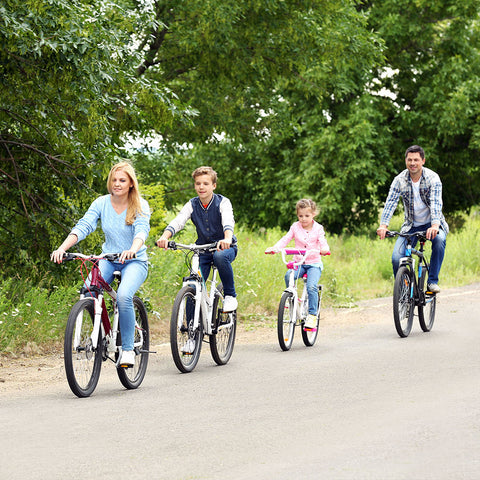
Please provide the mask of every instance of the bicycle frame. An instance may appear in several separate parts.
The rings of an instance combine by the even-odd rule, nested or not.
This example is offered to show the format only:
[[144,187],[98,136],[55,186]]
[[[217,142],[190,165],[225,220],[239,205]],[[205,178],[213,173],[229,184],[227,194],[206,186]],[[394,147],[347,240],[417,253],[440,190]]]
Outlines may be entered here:
[[[193,324],[194,331],[198,328],[200,320],[200,314],[203,321],[204,334],[211,335],[217,333],[214,329],[213,308],[216,294],[218,294],[217,285],[217,269],[212,263],[212,275],[211,280],[203,278],[199,264],[199,259],[200,251],[205,250],[211,250],[216,248],[216,243],[203,245],[191,244],[182,244],[174,242],[169,242],[169,248],[174,249],[190,250],[193,254],[189,267],[190,273],[189,277],[184,277],[182,286],[193,286],[195,289],[195,306]],[[230,317],[230,323],[220,326],[220,329],[230,327],[233,321]],[[206,281],[210,281],[210,291],[208,291]],[[181,322],[181,316],[179,316],[179,322]],[[181,324],[177,325],[180,329]]]
[[[94,323],[90,338],[93,349],[98,348],[98,342],[100,327],[107,340],[107,351],[113,353],[117,351],[116,341],[119,330],[119,316],[117,304],[117,292],[104,279],[101,274],[98,262],[102,259],[113,261],[118,259],[118,254],[105,254],[94,256],[89,256],[78,253],[67,254],[67,259],[79,258],[85,261],[91,262],[92,266],[90,273],[90,286],[81,288],[80,295],[80,299],[87,298],[91,298],[94,303]],[[114,311],[113,320],[111,324],[105,301],[104,291],[112,298]],[[77,321],[75,329],[74,344],[75,349],[80,346],[80,337],[81,321]],[[118,278],[115,271],[115,278]]]
[[[429,266],[424,254],[424,248],[426,240],[425,232],[418,232],[413,234],[408,234],[402,235],[407,239],[407,243],[405,251],[405,256],[400,259],[399,266],[406,266],[410,269],[411,273],[412,282],[410,294],[410,298],[414,298],[416,305],[425,305],[424,284],[426,276],[429,270]],[[418,241],[421,245],[419,250],[412,248],[412,240],[414,236],[418,237]],[[412,256],[415,255],[419,257],[418,267],[416,267],[417,260]]]

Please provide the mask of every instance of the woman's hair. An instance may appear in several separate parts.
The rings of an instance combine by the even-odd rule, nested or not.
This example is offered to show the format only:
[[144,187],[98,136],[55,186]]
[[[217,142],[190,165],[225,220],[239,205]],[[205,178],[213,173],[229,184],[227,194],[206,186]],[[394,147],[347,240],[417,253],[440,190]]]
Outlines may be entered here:
[[316,204],[313,200],[309,199],[302,199],[297,202],[296,207],[296,213],[298,214],[299,209],[310,208],[313,214],[313,216],[317,216],[318,212]]
[[195,180],[197,176],[204,175],[209,175],[211,178],[213,184],[216,184],[217,180],[217,174],[213,169],[212,167],[208,166],[201,166],[194,170],[192,174],[193,179]]
[[142,212],[141,205],[141,200],[137,178],[133,167],[128,161],[123,161],[114,165],[110,170],[107,181],[107,189],[110,194],[112,194],[113,188],[113,178],[116,172],[121,171],[125,172],[129,176],[132,183],[128,196],[128,204],[126,218],[126,225],[132,225],[137,217]]

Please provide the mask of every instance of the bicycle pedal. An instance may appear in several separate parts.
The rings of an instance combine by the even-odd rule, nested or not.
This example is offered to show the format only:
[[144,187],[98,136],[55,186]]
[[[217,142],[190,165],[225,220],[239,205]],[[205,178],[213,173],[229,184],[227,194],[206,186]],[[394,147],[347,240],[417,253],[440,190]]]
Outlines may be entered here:
[[312,328],[304,327],[304,331],[309,332],[316,332],[317,330],[318,329],[314,327]]

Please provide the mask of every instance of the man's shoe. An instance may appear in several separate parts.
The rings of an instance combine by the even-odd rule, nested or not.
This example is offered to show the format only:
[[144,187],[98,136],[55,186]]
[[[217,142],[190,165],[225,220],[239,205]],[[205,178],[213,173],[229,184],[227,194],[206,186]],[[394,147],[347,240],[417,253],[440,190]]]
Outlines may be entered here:
[[316,331],[317,327],[317,315],[309,314],[305,322],[304,327],[305,330],[314,331]]
[[427,291],[434,293],[440,293],[441,289],[440,288],[437,284],[433,283],[431,283],[427,285]]
[[191,339],[188,339],[184,346],[182,347],[181,352],[186,355],[191,355],[194,353],[195,347],[195,340]]
[[119,364],[120,367],[127,368],[133,367],[135,362],[135,352],[132,350],[128,351],[123,351],[121,352],[121,356]]
[[223,304],[223,311],[226,312],[231,312],[236,310],[238,306],[238,302],[236,298],[237,297],[229,296],[225,296]]

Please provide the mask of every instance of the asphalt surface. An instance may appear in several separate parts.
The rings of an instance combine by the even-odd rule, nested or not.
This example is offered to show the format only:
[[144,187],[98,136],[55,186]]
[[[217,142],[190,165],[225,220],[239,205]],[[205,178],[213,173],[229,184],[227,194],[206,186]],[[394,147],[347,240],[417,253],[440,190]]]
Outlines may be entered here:
[[111,478],[183,480],[384,479],[467,480],[480,478],[480,284],[442,292],[438,297],[436,322],[431,333],[422,333],[416,319],[410,337],[401,340],[394,330],[390,298],[367,302],[353,312],[338,312],[324,325],[314,348],[304,347],[298,330],[292,350],[283,353],[278,346],[274,329],[268,342],[236,346],[230,363],[219,368],[212,360],[206,343],[194,373],[180,375],[164,345],[151,360],[144,383],[137,391],[124,391],[111,365],[104,365],[97,389],[89,399],[77,399],[69,390],[65,379],[0,396],[0,479],[22,479]]

